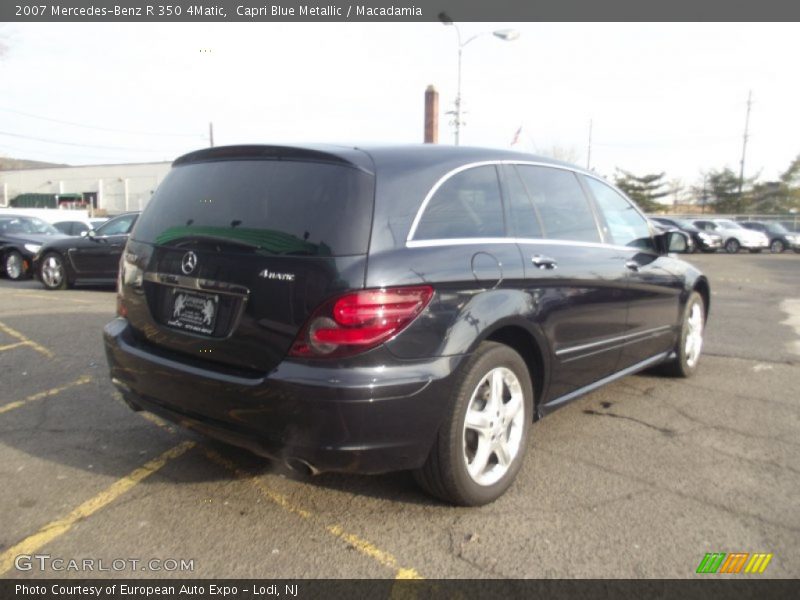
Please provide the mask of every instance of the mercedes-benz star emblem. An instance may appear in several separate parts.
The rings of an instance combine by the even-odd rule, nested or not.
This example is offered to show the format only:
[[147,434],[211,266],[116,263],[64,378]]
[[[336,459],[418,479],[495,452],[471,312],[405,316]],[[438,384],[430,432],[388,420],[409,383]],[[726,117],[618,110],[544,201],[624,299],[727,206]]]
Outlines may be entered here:
[[181,268],[184,274],[188,275],[192,273],[196,267],[197,263],[197,255],[192,251],[188,251],[183,257],[181,263]]

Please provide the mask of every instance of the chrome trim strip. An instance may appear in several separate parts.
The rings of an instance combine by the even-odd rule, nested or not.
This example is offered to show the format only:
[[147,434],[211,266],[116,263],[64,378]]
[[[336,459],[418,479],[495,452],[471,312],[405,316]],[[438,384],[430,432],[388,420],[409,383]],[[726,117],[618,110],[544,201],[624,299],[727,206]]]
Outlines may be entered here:
[[609,338],[599,341],[572,347],[561,349],[555,352],[556,356],[559,356],[581,351],[612,343],[628,341],[637,338],[641,338],[653,336],[657,334],[664,333],[672,329],[672,325],[666,325],[631,334]]
[[[551,164],[546,162],[504,159],[498,160],[482,161],[463,165],[448,172],[444,175],[434,184],[425,197],[414,218],[406,240],[406,247],[416,247],[416,243],[430,240],[419,240],[415,242],[413,238],[423,213],[432,197],[439,188],[450,178],[456,174],[468,169],[482,166],[495,165],[519,165],[538,166],[563,170],[594,179],[601,183],[606,185],[621,195],[647,223],[652,238],[654,230],[649,220],[642,210],[619,188],[596,174],[579,168],[566,165]],[[592,194],[592,204],[596,203],[593,192]],[[592,210],[594,215],[594,206]]]
[[647,249],[607,244],[600,242],[590,242],[554,239],[548,238],[519,238],[511,237],[501,238],[491,237],[483,238],[477,237],[475,238],[460,238],[425,240],[411,240],[406,242],[406,248],[440,247],[451,246],[489,244],[532,244],[588,247],[624,250],[630,252],[647,252],[654,253]]
[[246,287],[235,284],[173,274],[169,274],[156,272],[145,272],[143,276],[144,280],[155,283],[168,286],[186,288],[208,293],[217,293],[238,296],[246,299],[250,295],[250,290]]
[[552,400],[538,408],[538,412],[540,416],[544,416],[559,408],[577,397],[601,387],[611,382],[626,376],[637,372],[659,363],[669,358],[672,353],[668,351],[651,357],[581,388],[560,397]]

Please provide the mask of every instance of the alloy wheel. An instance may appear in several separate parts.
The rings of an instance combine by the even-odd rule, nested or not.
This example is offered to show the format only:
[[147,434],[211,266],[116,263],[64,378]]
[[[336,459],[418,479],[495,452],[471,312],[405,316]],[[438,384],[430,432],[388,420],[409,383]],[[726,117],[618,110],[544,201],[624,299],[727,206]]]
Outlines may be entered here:
[[41,272],[41,277],[44,284],[49,288],[58,288],[62,283],[64,279],[64,268],[61,259],[52,253],[46,257],[42,265]]
[[21,256],[18,252],[12,252],[6,257],[5,267],[6,273],[10,279],[19,279],[23,273],[23,260]]
[[687,321],[687,331],[684,350],[687,364],[690,368],[694,368],[699,359],[702,348],[704,322],[702,309],[700,303],[694,303],[691,308]]
[[522,388],[519,380],[513,371],[504,367],[496,367],[488,372],[480,381],[473,392],[469,402],[464,420],[463,437],[463,456],[468,474],[473,481],[482,486],[492,486],[503,477],[518,454],[522,445],[522,435],[524,430],[525,406]]

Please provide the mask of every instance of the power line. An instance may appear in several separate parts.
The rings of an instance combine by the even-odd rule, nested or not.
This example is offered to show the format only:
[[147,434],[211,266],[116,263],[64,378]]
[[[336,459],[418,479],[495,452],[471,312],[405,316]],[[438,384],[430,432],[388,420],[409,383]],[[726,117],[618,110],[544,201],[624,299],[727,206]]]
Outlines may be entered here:
[[0,135],[3,135],[17,138],[26,139],[47,143],[54,144],[71,146],[106,150],[134,152],[147,152],[151,149],[119,147],[95,145],[66,142],[14,133],[4,131],[0,131]]
[[136,131],[101,127],[77,123],[38,115],[8,108],[0,107],[0,111],[7,112],[41,120],[101,131],[139,135],[155,136],[159,136],[196,138],[205,136],[198,134],[177,133],[149,132]]

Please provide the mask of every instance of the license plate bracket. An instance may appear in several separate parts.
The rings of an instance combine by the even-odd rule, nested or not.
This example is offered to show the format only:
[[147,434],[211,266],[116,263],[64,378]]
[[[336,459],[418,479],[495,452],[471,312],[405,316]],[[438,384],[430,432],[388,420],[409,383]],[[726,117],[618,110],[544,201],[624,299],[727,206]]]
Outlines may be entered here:
[[174,328],[202,335],[212,335],[216,324],[219,302],[218,295],[199,293],[178,288],[173,288],[167,325]]

